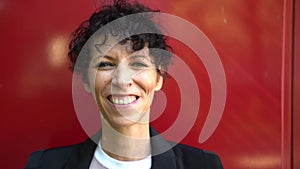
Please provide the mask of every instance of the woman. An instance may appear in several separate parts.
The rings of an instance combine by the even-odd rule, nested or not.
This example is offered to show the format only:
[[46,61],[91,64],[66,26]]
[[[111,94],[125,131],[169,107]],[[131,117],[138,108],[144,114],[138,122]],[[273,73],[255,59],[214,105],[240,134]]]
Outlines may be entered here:
[[69,169],[123,168],[130,168],[147,169],[151,168],[174,169],[178,168],[185,169],[203,168],[212,169],[223,168],[218,156],[212,153],[180,144],[172,143],[164,140],[149,124],[150,108],[155,92],[162,88],[164,75],[171,60],[171,55],[167,52],[159,52],[171,49],[166,43],[165,37],[161,34],[157,24],[153,22],[150,12],[159,12],[150,9],[136,2],[131,4],[125,0],[115,0],[113,4],[104,6],[96,12],[75,31],[70,46],[69,57],[72,64],[71,68],[76,72],[82,74],[83,82],[86,91],[92,94],[101,113],[102,127],[101,131],[93,137],[82,143],[65,147],[50,149],[32,153],[25,168],[56,169],[64,168]]

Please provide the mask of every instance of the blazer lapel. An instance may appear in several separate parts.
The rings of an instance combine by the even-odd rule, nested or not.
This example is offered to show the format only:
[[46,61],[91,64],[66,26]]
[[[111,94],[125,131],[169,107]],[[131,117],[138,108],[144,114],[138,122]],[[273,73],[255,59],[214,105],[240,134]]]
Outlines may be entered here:
[[93,158],[96,147],[101,135],[101,129],[97,134],[88,139],[77,148],[70,158],[66,165],[65,169],[89,169],[89,167]]
[[151,127],[150,128],[151,141],[152,153],[152,169],[176,169],[176,160],[174,152],[172,148],[173,146],[159,135],[160,134]]

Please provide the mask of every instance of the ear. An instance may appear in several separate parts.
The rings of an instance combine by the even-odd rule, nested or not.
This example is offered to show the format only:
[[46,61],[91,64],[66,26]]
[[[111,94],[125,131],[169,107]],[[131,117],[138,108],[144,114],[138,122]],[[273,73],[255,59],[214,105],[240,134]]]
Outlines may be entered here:
[[158,74],[157,79],[157,83],[155,89],[155,91],[159,91],[162,87],[163,83],[163,79],[162,75]]
[[86,92],[91,93],[91,87],[87,82],[83,82],[83,86],[86,91]]

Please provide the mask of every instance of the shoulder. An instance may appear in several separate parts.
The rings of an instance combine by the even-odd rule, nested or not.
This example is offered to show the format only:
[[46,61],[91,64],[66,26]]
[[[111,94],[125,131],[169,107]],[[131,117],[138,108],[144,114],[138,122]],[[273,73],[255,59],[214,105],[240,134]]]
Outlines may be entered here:
[[176,144],[173,149],[176,157],[177,162],[185,168],[200,168],[200,166],[203,167],[210,169],[223,169],[223,168],[220,157],[216,154],[212,152],[209,151],[196,148],[187,145],[181,144]]
[[65,165],[66,160],[67,162],[70,156],[71,156],[72,152],[76,150],[81,143],[80,144],[76,144],[68,146],[59,147],[46,149],[45,150],[41,150],[31,153],[28,159],[26,164],[25,169],[34,169],[39,168],[42,166],[40,165],[47,166],[53,166],[55,165],[56,167]]

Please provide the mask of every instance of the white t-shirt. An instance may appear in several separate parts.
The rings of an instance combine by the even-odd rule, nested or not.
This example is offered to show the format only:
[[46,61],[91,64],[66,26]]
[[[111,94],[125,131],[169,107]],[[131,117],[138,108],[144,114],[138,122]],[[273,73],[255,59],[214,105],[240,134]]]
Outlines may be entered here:
[[133,161],[123,161],[117,160],[111,157],[105,153],[101,147],[102,146],[97,146],[97,147],[95,151],[94,156],[89,169],[150,169],[152,160],[151,159],[151,155],[141,160]]

